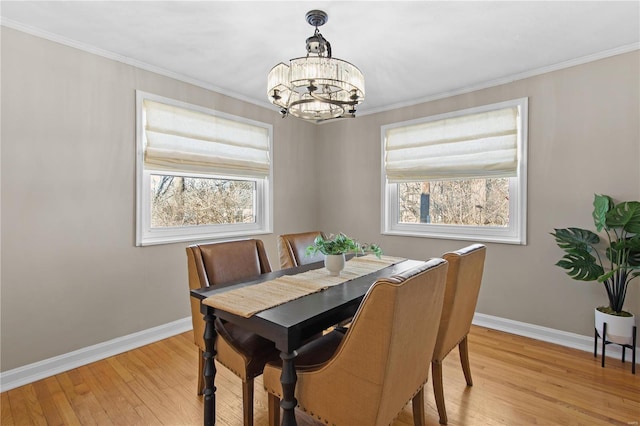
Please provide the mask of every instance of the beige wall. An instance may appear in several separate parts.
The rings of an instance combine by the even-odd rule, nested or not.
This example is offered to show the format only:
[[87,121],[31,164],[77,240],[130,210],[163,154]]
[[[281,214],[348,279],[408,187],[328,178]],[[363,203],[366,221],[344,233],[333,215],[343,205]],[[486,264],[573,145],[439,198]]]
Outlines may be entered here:
[[7,370],[190,316],[187,281],[185,243],[135,248],[135,89],[141,90],[274,124],[274,234],[262,236],[274,267],[278,266],[275,235],[287,231],[300,231],[313,228],[317,222],[313,185],[316,126],[299,120],[283,120],[276,111],[255,106],[153,73],[2,27],[2,125],[1,182],[2,186],[1,345],[1,371]]
[[[2,27],[1,276],[1,372],[189,316],[184,243],[135,248],[135,90],[137,89],[270,123],[274,126],[274,234],[263,236],[273,267],[277,269],[276,234],[317,228],[330,232],[345,231],[367,241],[379,242],[388,254],[427,258],[467,243],[448,240],[380,236],[380,125],[529,95],[529,244],[525,246],[489,244],[486,277],[479,302],[479,312],[587,335],[592,334],[592,307],[604,302],[604,293],[597,285],[573,282],[553,265],[560,254],[548,232],[557,227],[576,225],[589,227],[592,192],[604,192],[621,199],[640,199],[638,107],[638,52],[631,53],[486,90],[388,112],[317,126],[291,118],[282,120],[275,111],[238,101],[191,85]],[[639,286],[636,282],[627,304],[630,309],[640,314]],[[608,161],[605,152],[620,151]]]
[[[327,171],[319,175],[320,227],[327,232],[343,231],[356,235],[362,240],[379,242],[387,254],[423,258],[434,257],[467,244],[463,241],[381,236],[380,133],[381,125],[523,97],[529,97],[528,180],[528,244],[524,246],[501,244],[488,244],[485,274],[479,299],[478,312],[589,336],[593,334],[593,308],[607,303],[606,294],[600,284],[573,281],[554,263],[563,255],[549,234],[554,228],[577,226],[593,229],[591,216],[593,193],[608,194],[619,200],[640,200],[639,55],[637,51],[471,93],[324,126],[319,134],[320,159]],[[634,280],[625,306],[636,314],[640,313],[640,280]]]

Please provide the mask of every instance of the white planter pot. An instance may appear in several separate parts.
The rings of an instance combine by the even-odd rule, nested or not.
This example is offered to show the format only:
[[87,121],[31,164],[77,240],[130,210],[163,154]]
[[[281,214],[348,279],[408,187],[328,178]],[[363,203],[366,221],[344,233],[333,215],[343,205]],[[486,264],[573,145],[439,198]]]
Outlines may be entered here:
[[329,272],[329,276],[339,276],[340,272],[344,269],[345,263],[345,257],[344,253],[339,255],[325,255],[325,267]]
[[618,316],[607,314],[595,309],[595,328],[602,339],[603,325],[606,321],[607,327],[606,335],[605,339],[611,342],[624,345],[632,344],[632,339],[633,327],[635,324],[635,316],[625,317]]

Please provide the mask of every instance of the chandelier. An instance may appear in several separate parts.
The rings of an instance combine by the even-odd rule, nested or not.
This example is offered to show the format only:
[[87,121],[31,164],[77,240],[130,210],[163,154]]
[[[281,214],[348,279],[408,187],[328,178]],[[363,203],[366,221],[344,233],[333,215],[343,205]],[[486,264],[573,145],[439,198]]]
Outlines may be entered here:
[[269,99],[274,105],[278,106],[283,117],[289,114],[299,118],[318,122],[338,118],[355,118],[356,106],[364,100],[364,77],[358,68],[348,62],[332,57],[330,44],[317,29],[328,21],[328,16],[324,11],[313,10],[306,13],[306,21],[315,28],[314,35],[306,40],[307,56],[290,60],[290,65],[280,63],[272,68],[268,75],[268,85],[267,94]]

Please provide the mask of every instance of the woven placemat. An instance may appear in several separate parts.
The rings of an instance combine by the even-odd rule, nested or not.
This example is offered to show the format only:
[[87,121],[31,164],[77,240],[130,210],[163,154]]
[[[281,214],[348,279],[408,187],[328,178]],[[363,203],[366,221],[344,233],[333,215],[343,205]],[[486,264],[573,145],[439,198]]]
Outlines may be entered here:
[[377,257],[373,255],[366,256],[355,257],[346,262],[344,270],[337,276],[329,276],[326,268],[317,269],[294,275],[287,275],[265,282],[239,288],[216,294],[203,300],[203,304],[247,318],[259,312],[299,298],[377,271],[406,259],[388,256]]

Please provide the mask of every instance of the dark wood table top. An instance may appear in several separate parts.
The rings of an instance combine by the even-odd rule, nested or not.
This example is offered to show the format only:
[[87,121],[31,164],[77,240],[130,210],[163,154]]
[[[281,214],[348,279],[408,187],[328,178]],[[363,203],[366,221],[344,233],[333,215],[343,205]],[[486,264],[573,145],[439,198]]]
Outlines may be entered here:
[[[280,351],[290,353],[299,347],[306,339],[339,322],[353,316],[370,286],[379,278],[392,276],[419,265],[424,262],[413,260],[406,260],[355,279],[260,312],[247,319],[221,310],[203,305],[203,313],[208,309],[212,309],[214,315],[243,327],[274,342]],[[192,296],[201,300],[218,293],[233,289],[271,280],[284,275],[291,275],[323,267],[323,261],[311,264],[267,273],[250,280],[194,290],[190,291]]]

